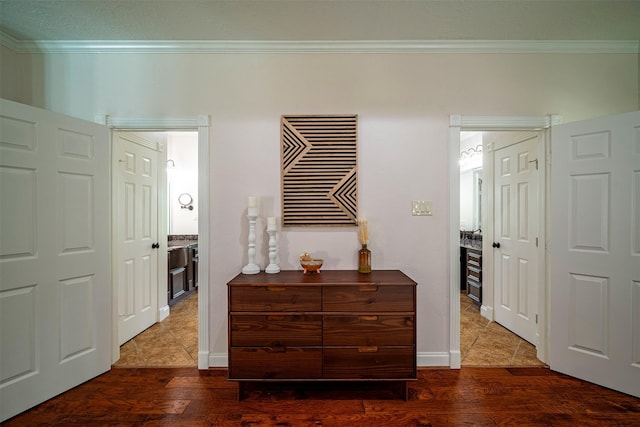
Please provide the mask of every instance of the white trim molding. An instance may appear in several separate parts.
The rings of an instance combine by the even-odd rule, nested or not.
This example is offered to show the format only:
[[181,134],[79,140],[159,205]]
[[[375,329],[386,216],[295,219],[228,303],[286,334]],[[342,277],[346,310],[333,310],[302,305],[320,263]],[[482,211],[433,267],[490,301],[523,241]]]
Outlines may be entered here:
[[209,127],[209,116],[205,115],[199,115],[195,117],[185,118],[134,118],[114,117],[107,115],[97,115],[94,121],[98,123],[103,124],[110,128],[121,130],[136,130],[140,131],[149,130],[181,130],[185,129],[192,130],[196,130],[200,127]]
[[498,122],[496,116],[450,116],[450,126],[458,126],[462,128],[466,131],[492,131],[539,130],[546,129],[553,125],[560,123],[560,116],[556,115],[550,115],[546,116],[510,116],[500,117]]
[[386,40],[377,41],[369,40],[291,41],[258,40],[254,41],[234,40],[43,40],[19,40],[0,30],[0,44],[18,53],[201,53],[216,54],[239,53],[393,53],[523,53],[607,53],[638,54],[640,50],[640,41],[636,40],[405,40]]
[[206,356],[208,356],[208,363],[210,367],[227,368],[228,366],[228,353],[224,352],[226,353],[210,353]]
[[446,352],[418,352],[416,359],[417,367],[443,367],[450,366],[450,359],[451,355]]

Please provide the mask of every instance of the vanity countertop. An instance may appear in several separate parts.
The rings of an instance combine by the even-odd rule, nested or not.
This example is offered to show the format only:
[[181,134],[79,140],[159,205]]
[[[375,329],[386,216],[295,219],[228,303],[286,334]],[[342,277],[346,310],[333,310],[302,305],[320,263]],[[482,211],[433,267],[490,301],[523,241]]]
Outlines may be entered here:
[[464,248],[471,249],[482,250],[482,234],[468,231],[460,231],[460,246]]
[[177,248],[186,247],[199,244],[197,240],[170,240],[172,241],[168,241],[168,248],[171,249]]
[[186,247],[196,245],[198,244],[198,235],[168,235],[168,247],[170,251],[172,249]]
[[464,244],[461,242],[460,246],[464,248],[469,249],[482,250],[482,242],[472,243]]

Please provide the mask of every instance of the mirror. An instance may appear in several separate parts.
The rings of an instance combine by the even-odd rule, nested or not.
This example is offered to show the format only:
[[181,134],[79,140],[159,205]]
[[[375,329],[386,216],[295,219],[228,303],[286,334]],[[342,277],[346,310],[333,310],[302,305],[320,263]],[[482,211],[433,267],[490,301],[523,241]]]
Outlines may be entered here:
[[472,231],[481,232],[482,216],[482,168],[476,168],[468,171],[461,172],[460,177],[460,230],[465,231]]
[[460,230],[481,233],[482,217],[482,192],[483,172],[482,167],[483,137],[482,132],[461,132],[460,155]]

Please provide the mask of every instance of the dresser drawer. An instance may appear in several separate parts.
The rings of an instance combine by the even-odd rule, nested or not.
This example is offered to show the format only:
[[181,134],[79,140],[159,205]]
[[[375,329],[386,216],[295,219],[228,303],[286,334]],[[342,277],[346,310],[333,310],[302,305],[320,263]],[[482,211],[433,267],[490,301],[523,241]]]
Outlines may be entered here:
[[231,335],[231,346],[237,346],[248,347],[252,346],[259,347],[282,346],[322,346],[322,316],[318,315],[231,315],[230,319]]
[[311,379],[322,377],[322,348],[303,348],[287,347],[273,348],[230,348],[229,379],[292,379],[296,378]]
[[331,379],[335,378],[346,379],[382,379],[415,378],[416,373],[415,366],[415,352],[413,347],[351,347],[347,348],[324,348],[324,378]]
[[244,286],[230,288],[230,311],[234,312],[243,311],[321,311],[321,288],[312,286]]
[[384,312],[403,311],[410,312],[414,310],[413,302],[414,290],[414,286],[390,286],[363,285],[359,286],[329,286],[324,288],[323,301],[323,307],[324,311],[334,311],[377,312]]
[[326,315],[324,319],[323,341],[324,345],[339,346],[367,346],[412,345],[414,341],[413,329],[414,325],[414,316],[375,315],[339,316]]

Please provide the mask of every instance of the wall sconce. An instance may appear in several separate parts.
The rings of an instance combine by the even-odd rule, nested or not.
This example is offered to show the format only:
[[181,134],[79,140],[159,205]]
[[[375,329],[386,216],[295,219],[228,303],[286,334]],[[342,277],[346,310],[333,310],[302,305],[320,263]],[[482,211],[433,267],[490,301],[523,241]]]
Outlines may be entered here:
[[193,210],[194,208],[192,204],[193,200],[192,196],[188,193],[183,193],[179,195],[178,200],[179,204],[181,205],[181,209],[184,209]]
[[460,155],[459,160],[460,170],[466,170],[482,166],[482,159],[483,145],[477,145],[461,152]]

